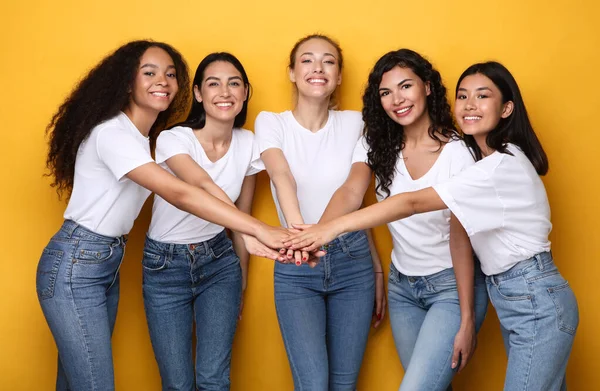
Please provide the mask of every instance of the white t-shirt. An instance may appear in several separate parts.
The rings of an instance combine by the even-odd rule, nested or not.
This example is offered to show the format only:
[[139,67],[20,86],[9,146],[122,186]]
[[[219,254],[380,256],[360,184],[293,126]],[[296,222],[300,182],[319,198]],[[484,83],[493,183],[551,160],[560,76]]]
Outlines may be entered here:
[[[350,171],[354,148],[363,128],[361,113],[354,111],[340,111],[330,110],[327,124],[321,129],[314,133],[300,125],[294,117],[291,111],[286,111],[281,113],[261,112],[256,119],[255,128],[260,153],[271,148],[281,149],[287,161],[297,186],[297,196],[302,216],[306,224],[313,224],[318,222],[335,191],[344,183]],[[281,224],[285,226],[286,222],[278,200],[275,188],[271,181],[271,189]]]
[[125,175],[137,167],[153,161],[150,153],[149,139],[141,134],[124,112],[96,126],[79,148],[75,164],[74,185],[64,218],[69,219],[98,234],[115,237],[129,233],[150,191],[130,180]]
[[[414,276],[427,276],[453,267],[449,244],[451,212],[447,209],[415,215],[389,223],[388,227],[393,239],[392,261],[397,270],[405,275]],[[391,196],[401,193],[420,190],[447,180],[475,162],[467,146],[461,140],[452,140],[444,146],[438,157],[428,172],[414,181],[407,169],[401,152],[396,162],[395,175],[389,188]],[[355,151],[355,159],[366,163],[368,147],[363,137],[358,141]],[[385,196],[378,193],[376,198],[380,201],[384,200]]]
[[493,275],[506,271],[520,261],[530,258],[536,254],[550,250],[549,234],[551,230],[550,210],[544,185],[533,166],[521,150],[513,144],[508,144],[507,149],[512,155],[496,152],[483,159],[448,181],[433,187],[445,203],[460,221],[470,237],[473,248],[481,262],[483,272],[487,275]]
[[[181,154],[187,154],[204,169],[216,184],[235,202],[239,196],[245,176],[256,174],[260,169],[252,168],[251,164],[254,160],[258,160],[258,152],[254,146],[254,134],[248,130],[233,128],[231,142],[228,150],[218,161],[212,162],[207,156],[203,148],[190,127],[178,127],[161,132],[157,140],[156,151],[156,162],[172,173],[166,163],[169,158]],[[212,223],[180,210],[170,204],[159,196],[155,195],[151,222],[148,235],[151,239],[163,242],[179,244],[199,243],[211,239],[223,230],[222,226]]]

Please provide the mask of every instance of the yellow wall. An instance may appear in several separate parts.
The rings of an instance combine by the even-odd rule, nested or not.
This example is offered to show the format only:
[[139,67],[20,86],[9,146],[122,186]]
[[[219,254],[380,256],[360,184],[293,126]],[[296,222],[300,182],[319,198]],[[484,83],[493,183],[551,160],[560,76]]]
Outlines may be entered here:
[[[39,254],[51,235],[59,228],[64,207],[43,175],[46,145],[43,131],[51,115],[78,79],[105,54],[128,40],[147,37],[171,43],[184,54],[193,70],[204,55],[215,50],[229,50],[239,57],[246,67],[254,87],[249,114],[248,128],[260,110],[280,111],[290,107],[291,91],[284,68],[290,47],[300,36],[317,31],[330,34],[340,40],[346,57],[341,107],[360,110],[360,97],[369,69],[386,50],[409,47],[429,56],[441,72],[451,91],[461,71],[477,60],[497,59],[507,64],[521,85],[531,117],[551,161],[551,171],[545,180],[553,212],[553,251],[560,269],[573,286],[579,300],[581,320],[568,371],[570,390],[600,390],[600,312],[596,273],[600,273],[599,221],[598,126],[595,121],[599,107],[600,29],[597,19],[600,13],[595,0],[574,0],[569,3],[554,0],[454,1],[437,0],[404,2],[390,0],[350,2],[344,0],[283,2],[276,0],[238,1],[75,0],[39,1],[4,1],[0,7],[0,99],[1,137],[0,150],[2,223],[0,261],[0,390],[49,390],[54,386],[56,351],[35,295],[35,270]],[[255,258],[251,264],[246,305],[235,342],[232,374],[233,390],[292,390],[291,377],[276,320],[273,301],[272,262]],[[159,377],[149,341],[142,305],[140,260],[143,236],[149,222],[148,203],[134,227],[122,272],[121,304],[113,342],[118,390],[159,390]],[[473,361],[456,382],[459,390],[501,390],[506,362],[495,312],[490,308]],[[402,375],[387,319],[379,331],[372,332],[358,386],[362,390],[396,390]],[[269,223],[277,222],[265,175],[260,175],[254,214]],[[387,268],[391,243],[386,228],[376,229],[377,244]]]

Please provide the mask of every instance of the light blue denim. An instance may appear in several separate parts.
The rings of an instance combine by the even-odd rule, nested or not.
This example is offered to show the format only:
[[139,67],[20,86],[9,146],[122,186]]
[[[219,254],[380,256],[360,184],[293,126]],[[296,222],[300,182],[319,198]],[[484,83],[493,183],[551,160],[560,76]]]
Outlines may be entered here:
[[489,297],[497,312],[508,357],[508,363],[504,387],[504,391],[551,391],[566,390],[566,367],[579,321],[579,312],[576,298],[567,281],[562,277],[554,263],[550,252],[545,252],[518,263],[508,271],[486,278]]
[[365,350],[373,311],[375,286],[372,259],[365,231],[356,231],[345,235],[332,241],[328,246],[326,256],[322,257],[319,264],[312,270],[308,265],[283,264],[277,263],[275,267],[275,302],[280,327],[293,376],[295,391],[355,391],[357,379]]
[[[454,343],[454,339],[460,327],[461,320],[460,305],[454,269],[450,268],[428,276],[407,276],[402,274],[391,263],[388,284],[389,313],[395,345],[405,372],[399,389],[403,391],[444,391],[449,387],[455,372],[451,367]],[[480,329],[486,314],[488,301],[485,278],[477,265],[474,286],[475,290],[474,303],[476,332]]]
[[94,233],[72,221],[66,220],[44,249],[37,268],[36,287],[40,304],[57,346],[59,355],[56,389],[78,391],[114,391],[114,375],[111,340],[116,318],[119,296],[119,269],[123,259],[126,237],[108,237]]
[[[200,390],[221,391],[230,389],[230,367],[232,346],[240,308],[242,289],[242,277],[240,262],[226,233],[223,231],[214,237],[204,242],[192,244],[176,244],[160,242],[147,238],[144,249],[143,266],[143,290],[144,304],[152,345],[161,376],[163,390]],[[196,340],[195,372],[192,340],[194,324]]]

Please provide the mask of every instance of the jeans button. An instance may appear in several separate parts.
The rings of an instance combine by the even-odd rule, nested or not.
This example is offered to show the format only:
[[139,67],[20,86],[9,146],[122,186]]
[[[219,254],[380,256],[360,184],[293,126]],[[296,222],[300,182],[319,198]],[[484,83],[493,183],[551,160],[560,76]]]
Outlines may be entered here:
[[410,283],[414,283],[415,282],[415,278],[413,277],[408,277],[408,279]]

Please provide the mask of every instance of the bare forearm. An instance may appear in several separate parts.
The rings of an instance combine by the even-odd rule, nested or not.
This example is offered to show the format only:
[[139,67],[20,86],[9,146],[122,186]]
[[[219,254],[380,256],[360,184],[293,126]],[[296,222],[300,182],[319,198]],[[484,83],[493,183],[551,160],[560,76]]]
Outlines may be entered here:
[[373,267],[375,273],[382,273],[382,267],[381,263],[376,247],[373,237],[371,229],[367,229],[366,232],[370,250],[372,255],[372,259]]
[[239,258],[242,274],[242,285],[244,291],[247,285],[247,280],[249,259],[250,255],[246,249],[242,234],[233,231],[232,235],[232,239],[234,250]]
[[353,192],[349,191],[343,187],[340,187],[334,194],[328,204],[326,209],[318,222],[327,222],[339,217],[355,211],[361,206],[364,194],[360,196]]
[[453,215],[451,219],[450,242],[450,251],[457,284],[461,315],[461,323],[470,323],[474,322],[474,263],[470,241],[466,233],[456,218]]
[[275,187],[280,206],[286,220],[287,225],[290,226],[295,223],[300,224],[304,222],[301,212],[297,196],[297,189],[295,181],[290,172],[274,175],[271,179]]

